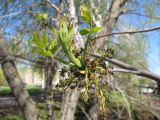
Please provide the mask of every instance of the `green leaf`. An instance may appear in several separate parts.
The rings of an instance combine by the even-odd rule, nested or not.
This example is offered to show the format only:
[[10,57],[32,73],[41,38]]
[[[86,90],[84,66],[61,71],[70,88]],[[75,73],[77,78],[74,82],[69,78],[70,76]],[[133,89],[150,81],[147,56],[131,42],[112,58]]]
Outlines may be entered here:
[[48,18],[48,14],[46,13],[39,13],[38,16],[38,20],[40,21],[49,19]]
[[81,12],[82,20],[90,25],[92,24],[91,12],[90,7],[89,5],[81,5]]
[[50,51],[53,55],[55,53],[58,48],[57,41],[55,40],[53,40],[49,46],[48,51]]
[[46,51],[41,49],[36,49],[35,51],[41,55],[47,57],[52,57],[52,53],[50,51]]
[[42,40],[43,48],[46,49],[48,43],[48,39],[45,31],[42,38]]
[[72,41],[74,36],[74,26],[73,23],[69,29],[68,28],[68,33],[66,39],[67,39],[66,44],[67,44],[69,49],[71,48]]
[[46,20],[48,19],[48,14],[47,13],[43,13],[42,16],[43,19]]
[[52,30],[56,38],[58,38],[58,32],[54,26]]
[[80,29],[80,33],[81,35],[85,35],[89,34],[90,35],[95,33],[103,29],[101,28],[103,27],[95,27],[91,29],[85,28],[84,27],[81,31]]
[[64,33],[62,34],[67,34],[68,32],[68,28],[67,23],[65,19],[62,19],[60,23],[60,32]]
[[60,27],[58,32],[57,30],[53,28],[53,32],[55,33],[57,41],[60,43],[64,51],[68,56],[68,57],[73,64],[80,68],[82,67],[82,65],[79,59],[78,60],[70,49],[69,46],[70,48],[72,41],[74,32],[74,28],[73,24],[70,28],[68,28],[67,23],[63,18],[60,23]]
[[81,30],[80,31],[81,36],[82,35],[86,35],[90,33],[90,29],[84,28]]
[[40,39],[40,37],[37,32],[35,32],[31,35],[33,35],[33,41],[37,46],[38,48],[43,49],[44,47]]
[[97,32],[98,32],[104,28],[101,27],[95,27],[91,29],[90,30],[89,34],[93,34]]

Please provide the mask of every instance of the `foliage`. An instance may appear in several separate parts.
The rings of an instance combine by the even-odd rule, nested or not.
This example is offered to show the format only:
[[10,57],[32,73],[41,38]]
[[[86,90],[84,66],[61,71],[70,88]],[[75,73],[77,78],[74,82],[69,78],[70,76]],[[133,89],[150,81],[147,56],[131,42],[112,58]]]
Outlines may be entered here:
[[[52,57],[61,62],[69,66],[68,70],[66,71],[64,69],[64,73],[65,72],[70,72],[69,78],[65,79],[58,87],[64,87],[64,88],[72,86],[72,84],[76,83],[78,85],[76,86],[81,86],[82,83],[85,82],[85,87],[84,98],[87,102],[89,100],[91,96],[90,91],[91,90],[91,86],[95,85],[95,97],[98,97],[100,105],[100,109],[101,111],[105,111],[106,109],[106,105],[108,97],[107,98],[108,95],[106,91],[107,83],[107,82],[102,83],[100,82],[103,77],[101,77],[108,74],[108,72],[104,62],[101,59],[93,61],[92,62],[88,61],[87,54],[88,49],[90,49],[89,47],[92,40],[90,36],[95,34],[103,28],[99,27],[92,27],[92,22],[90,10],[90,7],[82,4],[81,9],[81,13],[83,21],[90,25],[90,28],[84,28],[79,32],[83,35],[87,35],[87,39],[85,47],[81,55],[80,53],[78,57],[72,49],[73,40],[74,34],[74,23],[69,26],[64,18],[60,21],[59,28],[59,30],[53,28],[53,34],[55,35],[55,39],[49,46],[48,42],[49,42],[45,32],[42,37],[38,35],[38,33],[33,32],[33,40],[36,46],[37,47],[36,52],[46,57]],[[64,52],[67,56],[69,60],[70,61],[65,61],[56,56],[57,57],[54,56],[57,46],[61,46]],[[62,74],[63,77],[63,72]]]
[[57,40],[62,47],[64,51],[67,55],[67,56],[69,59],[71,63],[72,63],[79,68],[83,67],[82,66],[81,61],[77,58],[76,57],[71,49],[72,39],[73,41],[74,29],[74,25],[69,26],[69,29],[66,22],[63,18],[60,23],[60,28],[58,32],[54,27],[53,31],[55,35]]
[[88,5],[83,5],[85,4],[81,5],[81,14],[82,20],[91,26],[92,26],[92,22],[91,11],[91,7]]
[[57,42],[58,41],[54,40],[50,43],[52,44],[48,44],[48,39],[46,33],[46,31],[44,31],[44,33],[41,39],[41,36],[37,33],[39,32],[34,32],[33,35],[33,42],[36,46],[36,47],[35,51],[41,55],[44,56],[49,57],[53,57],[53,55],[56,51],[58,47]]

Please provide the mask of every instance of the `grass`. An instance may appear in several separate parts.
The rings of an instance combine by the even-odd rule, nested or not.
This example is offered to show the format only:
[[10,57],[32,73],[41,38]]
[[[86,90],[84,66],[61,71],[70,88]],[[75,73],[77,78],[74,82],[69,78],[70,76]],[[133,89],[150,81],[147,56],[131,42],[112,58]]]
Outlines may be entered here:
[[[0,115],[0,120],[22,120],[24,119],[22,114],[20,111],[16,113],[5,113],[2,115]],[[46,112],[45,103],[41,101],[41,103],[39,100],[37,103],[36,101],[36,105],[38,109],[38,110],[41,120],[45,120],[47,119],[46,116],[47,116]],[[43,91],[43,89],[41,87],[33,85],[28,85],[24,88],[31,94],[35,94],[44,92]],[[3,96],[8,95],[12,95],[12,92],[9,86],[0,86],[0,95]],[[60,101],[55,101],[55,115],[57,119],[60,119]]]
[[0,116],[0,120],[23,120],[23,118],[22,114],[19,114],[19,113],[15,115],[16,114],[8,113],[10,114],[5,114],[2,116]]
[[[19,111],[12,113],[3,113],[3,115],[0,115],[0,120],[22,120],[24,119],[22,113]],[[42,101],[37,101],[36,103],[35,101],[38,111],[38,112],[40,116],[41,120],[46,120],[47,118],[46,107],[44,102]],[[25,89],[27,89],[30,94],[33,94],[42,93],[43,91],[41,87],[31,85],[27,85]],[[60,101],[62,100],[56,99],[55,100],[54,104],[55,106],[55,115],[57,120],[60,120],[60,111],[61,103]],[[10,90],[9,86],[0,86],[0,95],[12,95],[11,88]],[[81,113],[80,115],[79,109],[76,113],[76,117],[74,118],[77,120],[81,120],[79,119],[77,118],[82,118],[81,114],[82,115]],[[54,91],[55,94],[59,91],[55,90]]]
[[[0,120],[23,120],[24,119],[21,112],[16,112],[18,113],[4,113],[4,114],[0,116]],[[45,103],[43,102],[36,102],[36,105],[38,109],[38,112],[40,116],[41,120],[46,120],[47,118],[46,110]],[[55,115],[57,120],[61,119],[60,118],[60,105],[61,105],[59,101],[55,101]]]
[[[41,87],[33,85],[27,85],[25,89],[31,94],[38,93],[42,93],[43,91],[43,89]],[[12,92],[9,86],[0,86],[0,95],[12,95]]]

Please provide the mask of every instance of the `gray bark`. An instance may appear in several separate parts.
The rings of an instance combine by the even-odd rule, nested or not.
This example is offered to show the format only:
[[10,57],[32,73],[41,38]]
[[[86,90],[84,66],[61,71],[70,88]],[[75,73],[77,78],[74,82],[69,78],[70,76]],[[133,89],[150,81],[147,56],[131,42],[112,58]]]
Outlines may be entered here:
[[55,70],[57,67],[57,63],[51,59],[47,58],[49,59],[46,59],[45,72],[45,98],[46,102],[47,116],[47,120],[55,120],[54,109],[54,103],[52,89],[53,85],[52,85],[54,74],[55,76],[55,71],[57,70]]
[[[100,36],[105,34],[109,34],[113,31],[112,30],[114,27],[119,17],[122,13],[122,11],[123,13],[122,8],[128,0],[113,0],[110,7],[109,11],[109,15],[107,17],[107,19],[106,19],[104,24],[101,25],[105,26],[103,31],[98,34],[98,36]],[[97,51],[97,50],[102,49],[103,49],[105,45],[109,38],[109,36],[105,36],[107,37],[101,38],[97,40],[96,41],[93,48],[95,54]]]
[[69,88],[67,89],[62,103],[61,113],[62,117],[61,115],[61,120],[72,120],[74,119],[74,115],[76,110],[76,106],[77,106],[80,94],[80,90],[76,87],[73,89]]
[[145,77],[153,80],[157,82],[160,82],[160,75],[153,73],[149,71],[139,69],[135,67],[123,62],[112,58],[112,59],[105,57],[104,57],[100,55],[95,54],[91,54],[91,56],[98,58],[102,58],[110,63],[119,67],[124,68],[122,69],[114,69],[110,71],[113,72],[126,72],[135,74],[139,76]]
[[[74,116],[78,102],[80,94],[80,89],[79,91],[78,87],[73,88],[75,89],[68,88],[65,93],[63,100],[63,103],[61,107],[61,120],[73,120],[74,118]],[[84,44],[82,38],[78,32],[78,20],[76,16],[76,13],[74,4],[74,0],[67,0],[68,6],[70,8],[68,8],[70,16],[70,20],[72,20],[72,21],[75,25],[75,32],[74,41],[77,49],[80,50],[80,48],[84,47]]]
[[27,91],[26,91],[22,81],[19,75],[15,64],[12,58],[10,49],[9,49],[7,44],[6,44],[4,39],[2,33],[0,33],[0,58],[3,71],[7,81],[16,99],[17,100],[20,107],[24,116],[25,120],[38,120],[40,119],[38,113],[36,109],[36,107],[31,97]]

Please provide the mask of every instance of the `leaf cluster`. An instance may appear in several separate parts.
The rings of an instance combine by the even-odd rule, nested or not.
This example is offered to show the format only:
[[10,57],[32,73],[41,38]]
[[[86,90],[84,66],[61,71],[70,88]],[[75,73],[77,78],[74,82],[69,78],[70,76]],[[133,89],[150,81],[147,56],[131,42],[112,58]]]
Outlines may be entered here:
[[56,51],[58,49],[58,45],[56,40],[52,40],[52,41],[49,45],[47,34],[45,30],[42,36],[42,37],[37,33],[39,32],[33,32],[32,37],[32,41],[34,45],[35,43],[36,48],[35,51],[41,55],[47,57],[53,57],[53,55]]

